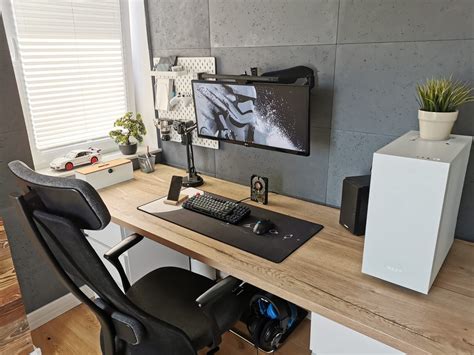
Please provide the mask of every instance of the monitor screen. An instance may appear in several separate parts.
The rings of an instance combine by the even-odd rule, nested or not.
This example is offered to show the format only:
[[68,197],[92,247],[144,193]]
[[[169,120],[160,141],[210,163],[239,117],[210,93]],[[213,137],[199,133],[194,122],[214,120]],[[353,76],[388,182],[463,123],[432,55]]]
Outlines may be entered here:
[[239,84],[228,82],[193,80],[192,84],[198,133],[199,137],[214,139],[263,148],[276,150],[303,155],[309,155],[309,87],[300,85],[288,85],[269,83]]

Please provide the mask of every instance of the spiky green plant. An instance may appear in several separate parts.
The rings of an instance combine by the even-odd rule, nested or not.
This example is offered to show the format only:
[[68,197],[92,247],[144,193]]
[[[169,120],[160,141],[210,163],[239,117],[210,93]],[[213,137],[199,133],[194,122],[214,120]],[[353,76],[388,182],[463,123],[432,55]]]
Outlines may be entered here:
[[459,81],[453,81],[451,77],[450,78],[434,79],[429,79],[423,84],[418,84],[416,88],[417,92],[417,99],[421,110],[432,112],[455,112],[459,106],[469,102],[474,102],[473,88],[470,88],[465,84]]
[[146,133],[146,129],[140,114],[138,112],[134,118],[132,112],[127,112],[124,116],[116,120],[113,126],[119,128],[109,132],[110,137],[114,139],[117,144],[126,145],[130,145],[131,143],[130,138],[132,137],[139,142],[143,142],[143,137]]

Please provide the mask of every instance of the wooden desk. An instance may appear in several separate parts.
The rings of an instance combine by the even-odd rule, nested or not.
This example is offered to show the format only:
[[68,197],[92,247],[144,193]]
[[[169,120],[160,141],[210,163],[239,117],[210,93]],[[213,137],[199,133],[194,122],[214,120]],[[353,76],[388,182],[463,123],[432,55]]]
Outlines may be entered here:
[[[137,206],[166,195],[172,175],[185,175],[182,170],[163,165],[157,165],[155,174],[146,174],[135,172],[135,179],[104,189],[100,193],[110,211],[114,222],[243,280],[368,336],[407,353],[438,353],[443,354],[474,353],[474,244],[456,240],[429,294],[425,295],[397,286],[361,273],[363,238],[353,236],[338,224],[339,210],[275,194],[269,196],[270,205],[262,207],[322,224],[325,228],[280,264],[276,264],[137,210]],[[250,195],[248,187],[205,176],[206,183],[200,189],[235,199],[240,199]]]

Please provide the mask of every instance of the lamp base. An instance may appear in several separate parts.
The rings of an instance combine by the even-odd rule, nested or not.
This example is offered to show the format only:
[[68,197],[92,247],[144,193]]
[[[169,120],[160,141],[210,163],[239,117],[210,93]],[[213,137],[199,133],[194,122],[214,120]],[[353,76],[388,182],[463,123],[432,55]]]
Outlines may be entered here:
[[182,186],[187,187],[197,187],[203,185],[204,181],[202,177],[196,174],[195,176],[191,177],[187,176],[183,177],[182,184]]

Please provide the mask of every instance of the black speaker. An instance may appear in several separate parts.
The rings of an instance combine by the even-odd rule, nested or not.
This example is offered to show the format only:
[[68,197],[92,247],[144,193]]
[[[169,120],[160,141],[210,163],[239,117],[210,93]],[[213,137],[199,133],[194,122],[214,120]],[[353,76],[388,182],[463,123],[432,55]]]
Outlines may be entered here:
[[361,176],[346,177],[343,182],[342,197],[340,213],[340,224],[344,226],[348,230],[355,235],[361,235],[365,234],[366,221],[367,217],[368,202],[370,182],[370,175]]

